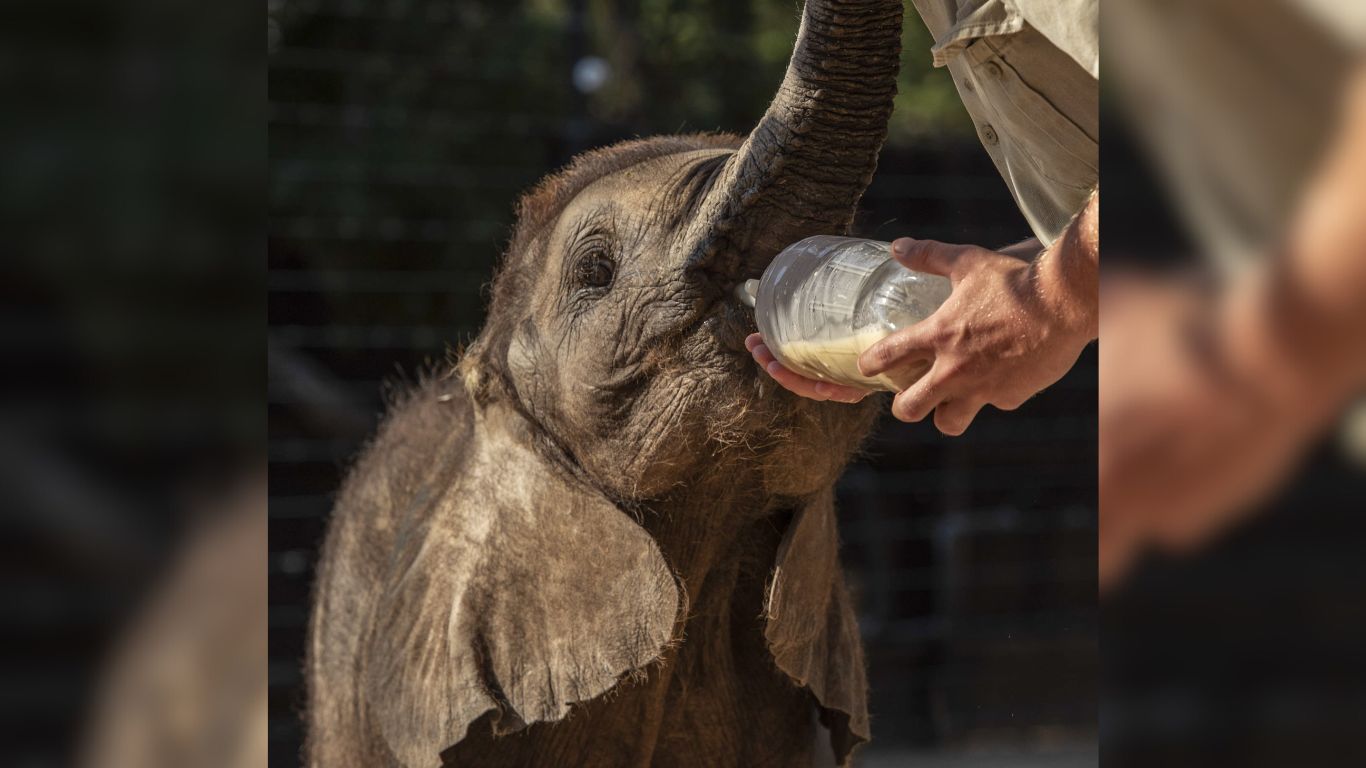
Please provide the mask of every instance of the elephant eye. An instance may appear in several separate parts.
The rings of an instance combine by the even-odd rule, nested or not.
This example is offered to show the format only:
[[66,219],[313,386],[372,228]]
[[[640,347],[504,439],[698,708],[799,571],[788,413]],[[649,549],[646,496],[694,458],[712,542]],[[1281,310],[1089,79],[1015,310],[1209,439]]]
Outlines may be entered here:
[[575,282],[579,287],[586,288],[601,289],[610,286],[615,276],[615,262],[602,250],[595,249],[581,258],[576,263],[574,276]]

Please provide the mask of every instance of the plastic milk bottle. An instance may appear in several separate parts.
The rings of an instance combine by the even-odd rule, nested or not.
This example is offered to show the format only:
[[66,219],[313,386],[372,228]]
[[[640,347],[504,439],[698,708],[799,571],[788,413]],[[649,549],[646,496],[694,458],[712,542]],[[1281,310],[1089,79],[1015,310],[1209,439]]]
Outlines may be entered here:
[[889,243],[837,236],[813,236],[789,246],[774,259],[758,281],[749,280],[739,289],[753,299],[757,324],[768,348],[784,366],[806,377],[869,389],[902,391],[928,370],[928,363],[887,371],[873,378],[860,375],[856,360],[865,349],[895,331],[913,325],[933,313],[950,296],[951,284],[945,277],[910,271],[891,258]]

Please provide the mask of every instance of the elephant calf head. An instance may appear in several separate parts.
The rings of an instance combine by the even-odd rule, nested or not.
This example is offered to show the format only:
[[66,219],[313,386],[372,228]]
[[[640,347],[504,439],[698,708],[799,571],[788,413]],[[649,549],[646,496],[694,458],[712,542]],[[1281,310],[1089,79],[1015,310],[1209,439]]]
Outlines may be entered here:
[[[716,466],[717,449],[736,444],[787,455],[771,461],[774,492],[800,496],[830,481],[844,461],[858,421],[847,410],[794,399],[762,377],[742,344],[754,324],[751,314],[729,293],[736,282],[762,270],[763,258],[741,258],[742,249],[756,246],[715,238],[723,224],[703,216],[734,158],[740,139],[726,136],[695,136],[630,142],[587,154],[522,200],[518,228],[493,290],[489,323],[460,364],[466,385],[476,401],[512,403],[564,457],[613,498],[624,501],[650,500]],[[800,465],[802,472],[776,471]],[[723,260],[721,248],[736,251]]]
[[885,0],[808,3],[796,47],[779,94],[748,138],[706,134],[632,141],[583,155],[522,199],[514,236],[495,283],[487,325],[460,365],[468,388],[478,403],[500,398],[516,405],[595,484],[620,500],[649,499],[716,467],[716,447],[743,443],[766,453],[765,490],[784,495],[806,495],[833,481],[869,422],[870,401],[862,409],[798,400],[759,375],[742,344],[754,321],[730,295],[735,283],[757,276],[781,248],[811,234],[847,232],[859,198],[871,178],[890,114],[898,65],[901,4]]

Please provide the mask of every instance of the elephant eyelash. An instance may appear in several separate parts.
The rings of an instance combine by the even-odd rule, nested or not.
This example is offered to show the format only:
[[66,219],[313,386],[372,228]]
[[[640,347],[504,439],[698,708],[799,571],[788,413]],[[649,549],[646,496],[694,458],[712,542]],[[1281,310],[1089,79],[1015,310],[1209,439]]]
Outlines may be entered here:
[[614,241],[603,227],[601,221],[587,220],[576,229],[572,235],[573,245],[564,275],[566,286],[566,296],[569,301],[571,311],[577,314],[586,309],[593,301],[606,293],[616,281],[618,261],[615,257]]
[[575,285],[579,290],[600,291],[606,291],[614,281],[616,273],[616,262],[605,249],[591,248],[575,260],[573,267],[574,272],[573,277]]

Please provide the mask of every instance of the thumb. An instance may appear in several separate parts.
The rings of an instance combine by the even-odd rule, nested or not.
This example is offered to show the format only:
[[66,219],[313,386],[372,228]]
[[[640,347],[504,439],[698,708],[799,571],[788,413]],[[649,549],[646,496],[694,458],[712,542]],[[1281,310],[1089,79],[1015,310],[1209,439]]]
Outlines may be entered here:
[[899,238],[892,243],[891,250],[892,256],[905,267],[912,270],[951,278],[955,277],[956,268],[966,255],[974,249],[970,246],[945,243],[933,240],[921,240],[910,238]]

